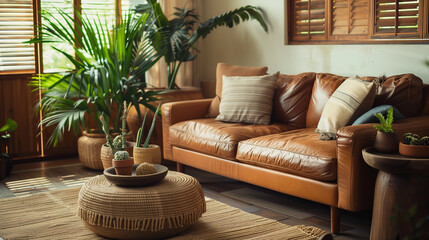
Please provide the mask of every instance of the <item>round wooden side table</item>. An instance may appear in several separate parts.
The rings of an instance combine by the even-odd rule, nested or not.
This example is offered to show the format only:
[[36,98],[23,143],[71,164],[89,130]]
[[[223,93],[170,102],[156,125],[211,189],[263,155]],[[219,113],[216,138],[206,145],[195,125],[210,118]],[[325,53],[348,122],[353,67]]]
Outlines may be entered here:
[[398,234],[401,239],[408,236],[411,240],[415,233],[428,231],[429,223],[417,228],[417,222],[427,216],[429,216],[429,159],[407,157],[397,154],[385,154],[377,152],[372,147],[362,150],[362,154],[365,161],[368,165],[379,170],[375,185],[374,202],[371,228],[370,239],[375,240],[384,240],[397,239]]

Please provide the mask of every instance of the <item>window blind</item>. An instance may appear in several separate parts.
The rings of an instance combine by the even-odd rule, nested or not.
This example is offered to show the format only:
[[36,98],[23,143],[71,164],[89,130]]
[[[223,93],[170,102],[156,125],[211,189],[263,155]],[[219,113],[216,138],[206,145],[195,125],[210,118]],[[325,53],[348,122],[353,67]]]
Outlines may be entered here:
[[295,0],[291,6],[292,8],[292,16],[291,20],[293,23],[293,31],[290,32],[294,40],[311,39],[324,39],[326,31],[325,14],[325,0]]
[[332,35],[367,35],[369,28],[369,0],[333,0],[332,3]]
[[97,15],[99,17],[103,24],[104,24],[105,19],[107,21],[109,28],[109,29],[113,28],[115,21],[115,1],[113,0],[81,0],[82,14],[88,16],[89,19],[93,20],[97,19]]
[[419,23],[420,10],[419,5],[423,5],[423,0],[375,0],[375,14],[374,35],[379,35],[385,37],[395,38],[406,37],[419,37],[419,27],[420,29],[424,23]]
[[35,73],[35,56],[34,45],[26,44],[21,42],[27,41],[33,37],[34,32],[33,27],[34,23],[33,18],[33,5],[32,0],[0,0],[0,74],[12,71],[23,71],[31,73]]

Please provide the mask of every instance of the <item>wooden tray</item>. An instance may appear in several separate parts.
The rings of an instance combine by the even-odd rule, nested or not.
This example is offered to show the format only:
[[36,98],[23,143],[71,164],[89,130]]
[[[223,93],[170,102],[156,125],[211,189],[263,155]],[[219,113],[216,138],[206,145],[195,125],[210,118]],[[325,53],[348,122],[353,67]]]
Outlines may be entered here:
[[164,179],[168,172],[168,168],[162,165],[157,164],[153,164],[157,171],[157,173],[145,175],[135,175],[135,171],[139,164],[134,164],[133,171],[132,175],[116,175],[115,170],[113,167],[108,168],[104,170],[104,174],[107,179],[111,182],[119,186],[130,187],[137,187],[148,186],[153,185],[158,183]]

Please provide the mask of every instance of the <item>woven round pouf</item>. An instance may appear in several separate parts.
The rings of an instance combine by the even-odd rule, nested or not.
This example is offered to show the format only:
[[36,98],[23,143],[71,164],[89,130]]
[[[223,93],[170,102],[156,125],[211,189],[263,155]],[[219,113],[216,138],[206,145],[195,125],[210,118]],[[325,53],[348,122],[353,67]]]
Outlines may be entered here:
[[157,239],[170,237],[184,231],[197,221],[206,210],[206,205],[203,191],[198,181],[193,177],[173,171],[169,171],[165,179],[156,185],[145,187],[120,187],[110,182],[102,175],[94,177],[89,180],[84,184],[79,193],[78,204],[78,215],[81,219],[86,227],[98,234],[109,238],[120,239]]

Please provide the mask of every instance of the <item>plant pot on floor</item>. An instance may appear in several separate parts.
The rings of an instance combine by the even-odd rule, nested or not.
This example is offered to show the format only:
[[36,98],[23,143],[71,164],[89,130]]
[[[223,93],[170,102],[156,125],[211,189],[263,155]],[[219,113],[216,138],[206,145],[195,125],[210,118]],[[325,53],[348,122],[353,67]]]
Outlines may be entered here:
[[134,161],[132,157],[129,158],[124,160],[118,160],[112,159],[112,164],[115,169],[116,174],[119,175],[132,175],[133,169]]
[[[100,155],[103,167],[105,169],[112,167],[112,160],[114,156],[113,156],[111,148],[104,144],[101,148],[101,155]],[[135,146],[135,142],[133,142],[127,141],[127,146],[130,146],[125,149],[125,151],[127,151],[129,153],[130,157],[133,157],[133,147]],[[122,150],[121,148],[120,150]]]
[[374,144],[374,147],[377,152],[384,153],[397,153],[398,151],[398,147],[399,143],[398,136],[396,132],[387,132],[389,133],[377,131],[377,133]]
[[133,149],[133,155],[135,164],[139,164],[145,162],[147,162],[153,164],[161,164],[161,150],[159,146],[154,144],[149,144],[147,148],[144,148],[135,146]]

